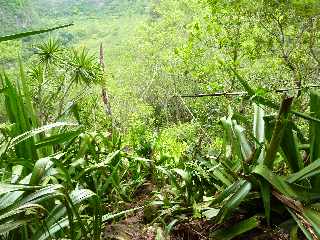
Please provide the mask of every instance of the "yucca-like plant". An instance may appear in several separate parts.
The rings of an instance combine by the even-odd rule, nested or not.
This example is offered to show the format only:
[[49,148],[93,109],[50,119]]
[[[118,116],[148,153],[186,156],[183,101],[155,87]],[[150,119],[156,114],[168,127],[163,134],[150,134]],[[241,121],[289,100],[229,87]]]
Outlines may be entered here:
[[43,42],[36,46],[36,54],[38,57],[40,64],[43,65],[48,66],[52,64],[55,65],[59,65],[57,64],[61,63],[61,59],[62,47],[59,41],[55,39],[50,38],[48,41]]
[[79,50],[73,49],[70,59],[71,70],[70,73],[71,77],[71,81],[78,83],[92,84],[95,83],[101,83],[102,78],[102,74],[100,66],[97,64],[93,55],[90,55],[89,51],[85,48],[83,48]]
[[73,112],[77,108],[78,102],[81,98],[85,96],[85,90],[95,84],[100,84],[102,80],[102,71],[98,63],[86,48],[69,50],[61,45],[57,39],[50,39],[35,46],[36,49],[31,68],[29,72],[33,83],[36,83],[34,87],[34,101],[36,105],[40,110],[43,124],[47,124],[49,120],[56,121],[64,117],[68,116],[68,113]]

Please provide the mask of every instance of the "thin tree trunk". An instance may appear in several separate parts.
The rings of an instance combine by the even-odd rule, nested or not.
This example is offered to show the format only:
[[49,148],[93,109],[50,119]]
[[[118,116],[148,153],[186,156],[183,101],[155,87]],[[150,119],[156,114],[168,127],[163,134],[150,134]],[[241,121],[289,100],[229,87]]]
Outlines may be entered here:
[[[111,116],[112,114],[111,107],[110,103],[109,96],[106,89],[104,85],[102,85],[101,96],[102,96],[102,100],[104,105],[105,111],[108,116]],[[101,42],[100,47],[100,65],[102,69],[102,70],[104,74],[105,69],[104,54],[103,46]]]

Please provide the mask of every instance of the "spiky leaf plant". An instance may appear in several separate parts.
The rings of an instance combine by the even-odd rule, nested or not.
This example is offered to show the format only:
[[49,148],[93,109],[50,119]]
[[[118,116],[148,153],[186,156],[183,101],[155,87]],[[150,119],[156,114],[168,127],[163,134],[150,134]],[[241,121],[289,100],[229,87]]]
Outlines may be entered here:
[[[319,176],[319,159],[314,156],[312,162],[307,161],[312,152],[311,148],[316,153],[317,145],[317,117],[316,112],[319,107],[316,103],[317,93],[311,91],[311,109],[313,109],[313,115],[305,117],[311,124],[309,141],[306,145],[307,134],[302,137],[302,132],[293,120],[291,106],[293,98],[289,97],[284,97],[277,115],[266,116],[260,105],[256,103],[253,120],[253,131],[249,132],[236,121],[236,115],[230,110],[229,116],[221,119],[221,124],[225,133],[223,154],[216,158],[210,158],[203,162],[201,169],[194,166],[201,159],[192,159],[193,166],[188,168],[189,162],[182,162],[179,167],[169,169],[163,166],[156,166],[159,175],[166,176],[170,185],[170,190],[160,193],[153,209],[161,207],[157,220],[161,219],[166,222],[170,222],[172,218],[184,221],[186,215],[191,214],[195,217],[203,216],[217,224],[218,228],[210,234],[212,239],[231,239],[268,223],[286,226],[286,232],[298,235],[302,233],[309,239],[319,239],[319,214],[320,193],[316,183]],[[225,227],[231,222],[235,223],[230,227]]]
[[71,81],[77,83],[84,83],[89,85],[95,83],[100,83],[101,81],[101,75],[102,73],[99,65],[96,64],[94,56],[90,55],[87,49],[83,48],[79,50],[74,49],[71,56],[70,60],[71,70]]
[[[318,219],[320,215],[318,210],[312,206],[319,204],[320,197],[320,193],[312,181],[319,174],[316,160],[308,165],[302,161],[303,152],[299,148],[296,127],[292,121],[289,113],[292,100],[291,98],[285,98],[282,104],[277,117],[273,119],[274,123],[265,125],[273,128],[266,130],[273,133],[269,138],[257,138],[257,131],[262,137],[264,130],[263,125],[264,118],[257,116],[262,111],[256,111],[254,130],[255,141],[250,143],[245,134],[239,137],[238,130],[239,126],[235,120],[231,120],[232,124],[222,124],[227,133],[231,133],[232,145],[231,149],[239,149],[242,151],[233,151],[233,161],[242,162],[240,169],[233,168],[232,170],[240,178],[232,184],[226,184],[225,189],[212,201],[211,206],[220,209],[215,219],[220,223],[227,221],[232,215],[237,213],[240,209],[245,210],[249,216],[251,211],[244,206],[258,206],[261,201],[265,209],[265,219],[273,223],[278,222],[274,218],[277,214],[282,213],[283,222],[288,221],[291,217],[297,223],[290,226],[293,230],[297,225],[308,239],[318,239],[320,235],[318,230],[319,226],[317,222],[314,222],[313,218]],[[288,167],[286,170],[279,170],[272,164],[276,161]],[[310,138],[310,149],[315,147],[312,142],[317,137],[311,133]],[[222,161],[231,161],[228,157]],[[261,152],[260,148],[266,149],[265,152]],[[229,156],[229,148],[225,149]],[[218,232],[212,235],[220,236]],[[257,126],[261,126],[258,132]],[[318,123],[312,122],[315,126]],[[256,197],[252,198],[253,193]],[[232,115],[228,118],[232,119]]]
[[[36,115],[30,98],[30,94],[28,90],[21,63],[20,64],[20,77],[17,81],[15,86],[5,73],[0,73],[0,78],[2,85],[3,90],[2,92],[5,97],[5,106],[8,118],[11,124],[13,124],[12,131],[11,130],[12,136],[16,136],[28,131],[32,130],[34,128],[38,127],[38,123]],[[38,155],[34,148],[35,142],[35,138],[29,138],[28,140],[16,146],[16,152],[19,157],[24,157],[27,159],[38,159]]]
[[55,39],[50,38],[48,41],[43,42],[36,46],[36,55],[38,56],[39,60],[40,63],[45,65],[46,66],[51,65],[49,64],[54,64],[58,65],[58,63],[61,63],[61,59],[59,55],[62,53],[62,47],[59,41]]
[[[82,239],[86,239],[90,234],[97,235],[90,230],[87,224],[95,219],[98,221],[97,217],[93,216],[85,221],[79,210],[80,203],[89,199],[93,199],[92,204],[98,204],[96,196],[92,191],[85,189],[77,189],[70,191],[57,182],[56,176],[58,172],[52,160],[58,156],[47,157],[36,162],[32,173],[24,176],[21,166],[15,166],[14,169],[20,168],[20,171],[13,171],[11,179],[11,183],[1,183],[0,188],[0,197],[1,201],[0,208],[0,236],[10,239],[46,239],[59,236],[65,236],[69,235],[71,239],[77,239],[72,232],[80,229]],[[69,228],[69,234],[62,231]]]

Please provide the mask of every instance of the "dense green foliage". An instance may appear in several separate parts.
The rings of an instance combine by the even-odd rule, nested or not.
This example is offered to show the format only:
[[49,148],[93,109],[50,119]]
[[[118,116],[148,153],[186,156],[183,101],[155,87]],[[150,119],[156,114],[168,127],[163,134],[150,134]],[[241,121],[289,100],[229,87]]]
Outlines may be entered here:
[[[320,238],[320,150],[320,94],[318,88],[320,57],[320,3],[316,0],[285,1],[257,0],[254,4],[247,0],[234,1],[166,0],[161,1],[127,0],[61,0],[0,1],[0,179],[0,239],[100,239],[103,234],[108,239],[216,239],[303,239],[314,240]],[[137,212],[134,220],[125,217]]]

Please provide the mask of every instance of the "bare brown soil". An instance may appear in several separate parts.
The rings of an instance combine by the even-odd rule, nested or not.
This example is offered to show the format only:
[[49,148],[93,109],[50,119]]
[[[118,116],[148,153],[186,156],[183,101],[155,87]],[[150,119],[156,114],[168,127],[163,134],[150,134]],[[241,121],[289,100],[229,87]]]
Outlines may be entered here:
[[[116,223],[106,225],[103,238],[105,240],[155,240],[160,225],[154,224],[146,223],[144,210],[142,209],[133,213],[122,220]],[[196,219],[189,219],[191,220],[179,223],[172,229],[170,236],[165,236],[163,235],[161,239],[166,240],[209,240],[209,233],[222,226],[218,225],[206,220]],[[277,228],[273,228],[263,225],[262,226],[235,239],[236,240],[290,240],[289,234],[288,234]],[[147,183],[137,190],[135,199],[127,207],[128,209],[143,206],[152,198],[151,193],[153,189],[153,184]],[[228,223],[224,224],[224,227],[232,226],[233,222],[242,216],[236,216]]]

